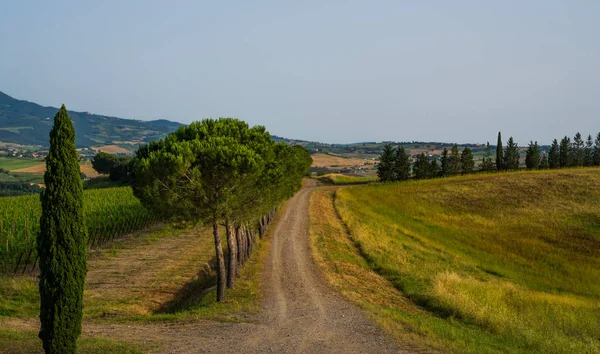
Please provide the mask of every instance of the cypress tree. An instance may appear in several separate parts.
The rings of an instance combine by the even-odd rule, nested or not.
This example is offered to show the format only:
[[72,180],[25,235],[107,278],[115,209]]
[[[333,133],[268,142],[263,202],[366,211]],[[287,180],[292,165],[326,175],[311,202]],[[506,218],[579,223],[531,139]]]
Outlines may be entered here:
[[598,133],[594,142],[594,146],[592,156],[593,154],[593,165],[596,166],[600,166],[600,133]]
[[550,169],[555,169],[560,167],[560,162],[559,147],[557,139],[554,139],[551,146],[550,150],[548,154],[548,164]]
[[87,269],[86,260],[87,231],[83,211],[83,187],[80,175],[79,160],[75,145],[75,131],[64,104],[54,118],[54,125],[50,133],[50,147],[46,162],[46,171],[44,177],[46,188],[41,194],[42,214],[40,221],[40,231],[37,241],[40,271],[39,289],[41,302],[40,313],[41,328],[39,335],[46,353],[75,353],[77,340],[81,333],[83,293],[85,277]]
[[527,149],[526,153],[526,157],[525,161],[527,169],[531,170],[534,169],[538,169],[540,164],[540,150],[537,141],[535,143],[531,141]]
[[497,171],[502,171],[504,168],[504,163],[503,157],[504,159],[503,152],[502,143],[501,132],[498,132],[498,136],[496,148],[496,167]]
[[507,143],[507,147],[504,153],[504,168],[508,170],[518,170],[519,168],[520,153],[519,151],[518,144],[514,142],[513,138],[510,137]]
[[401,181],[409,179],[410,173],[410,163],[408,153],[407,155],[403,146],[399,146],[396,151],[394,162],[394,167],[395,179]]
[[444,148],[441,158],[441,168],[440,175],[443,177],[448,177],[450,173],[449,168],[449,164],[450,162],[447,148]]
[[385,144],[383,153],[380,157],[380,162],[379,162],[377,174],[381,182],[389,182],[395,180],[395,174],[394,161],[395,157],[394,154],[394,150],[391,144]]
[[469,147],[465,147],[462,151],[461,156],[461,162],[460,160],[462,174],[469,174],[473,172],[474,165],[473,154],[472,156],[472,151]]
[[429,169],[430,173],[430,177],[435,178],[440,176],[441,174],[441,169],[438,163],[437,164],[437,159],[433,159],[432,161]]
[[547,169],[549,168],[549,164],[547,154],[543,153],[540,159],[539,169]]
[[571,139],[566,136],[561,140],[559,148],[559,155],[560,167],[563,168],[571,166],[571,155],[572,155],[570,151],[570,140]]

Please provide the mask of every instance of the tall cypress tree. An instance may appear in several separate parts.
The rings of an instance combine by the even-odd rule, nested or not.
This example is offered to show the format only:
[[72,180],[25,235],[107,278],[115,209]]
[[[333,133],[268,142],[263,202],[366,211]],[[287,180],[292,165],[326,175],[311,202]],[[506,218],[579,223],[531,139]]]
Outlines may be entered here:
[[496,148],[496,169],[501,172],[504,168],[504,160],[502,144],[501,132],[498,132],[498,136]]
[[394,161],[395,163],[394,149],[391,144],[386,144],[382,153],[379,163],[378,167],[377,174],[381,182],[387,182],[394,181],[396,176],[395,175],[395,170]]
[[584,166],[585,160],[584,141],[580,133],[578,131],[574,137],[571,149],[572,155],[572,159],[571,159],[573,166],[579,167]]
[[551,146],[550,150],[548,154],[548,164],[550,169],[555,169],[560,167],[560,162],[559,147],[557,139],[554,139]]
[[83,187],[80,175],[79,160],[75,145],[75,131],[64,104],[54,118],[54,125],[50,133],[50,147],[46,162],[46,171],[44,177],[46,188],[41,195],[42,213],[40,220],[40,231],[37,242],[39,256],[40,274],[39,288],[41,305],[40,310],[41,329],[39,335],[46,353],[75,353],[77,340],[81,333],[83,293],[85,277],[87,269],[86,260],[87,231],[83,211]]
[[593,144],[594,146],[593,140],[591,135],[588,135],[588,136],[584,150],[584,165],[590,167],[588,166],[593,166]]

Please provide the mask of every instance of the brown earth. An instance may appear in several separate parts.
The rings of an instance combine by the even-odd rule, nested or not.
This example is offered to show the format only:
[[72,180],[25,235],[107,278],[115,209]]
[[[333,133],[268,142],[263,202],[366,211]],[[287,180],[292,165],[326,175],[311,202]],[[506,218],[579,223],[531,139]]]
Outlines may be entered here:
[[[21,169],[11,170],[11,172],[22,173],[43,174],[46,169],[46,164],[42,162],[39,164]],[[81,171],[89,177],[96,177],[100,175],[93,169],[92,164],[86,163],[82,163],[80,166]]]
[[116,145],[106,145],[104,146],[96,147],[92,147],[93,150],[97,152],[100,151],[105,152],[111,154],[128,154],[131,152],[128,150],[120,147]]
[[[309,249],[308,228],[308,210],[309,196],[315,185],[315,180],[306,182],[305,187],[288,202],[275,228],[262,277],[262,288],[264,299],[259,313],[245,323],[232,323],[209,321],[201,321],[142,324],[105,324],[86,321],[83,330],[86,336],[108,337],[143,344],[151,343],[160,345],[154,352],[165,353],[389,353],[408,352],[383,334],[362,312],[329,287],[314,263]],[[135,257],[134,261],[123,261],[129,264],[138,263],[128,277],[116,266],[104,265],[108,269],[102,270],[102,275],[89,275],[110,283],[106,290],[99,286],[92,292],[100,294],[119,289],[124,292],[139,290],[141,296],[148,287],[144,284],[144,269],[165,259],[165,255],[172,254],[178,241],[166,239],[155,256],[151,255]],[[32,321],[25,325],[16,320],[13,325],[35,328],[36,324]],[[131,274],[140,276],[140,281],[132,281]],[[182,236],[182,241],[189,242],[188,236]]]

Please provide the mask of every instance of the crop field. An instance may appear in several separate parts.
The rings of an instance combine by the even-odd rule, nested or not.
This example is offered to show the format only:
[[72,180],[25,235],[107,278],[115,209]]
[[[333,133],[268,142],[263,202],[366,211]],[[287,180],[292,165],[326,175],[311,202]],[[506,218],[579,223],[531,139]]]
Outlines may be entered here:
[[368,311],[391,334],[405,341],[440,350],[461,353],[600,353],[600,347],[600,206],[600,169],[575,169],[467,176],[463,177],[342,188],[334,192],[325,189],[315,192],[311,201],[311,241],[315,257],[330,282],[349,298]]
[[[126,233],[146,227],[158,221],[157,217],[145,208],[134,195],[130,187],[113,188],[84,190],[84,205],[89,234],[88,243],[92,247]],[[0,269],[9,272],[26,272],[28,264],[33,268],[37,259],[36,248],[36,236],[39,231],[39,221],[41,214],[41,205],[39,195],[27,195],[23,196],[0,198]]]
[[322,176],[317,177],[318,180],[327,183],[337,185],[365,184],[374,182],[378,181],[378,176],[355,176],[339,174],[327,174]]
[[39,160],[31,159],[20,158],[0,157],[0,168],[10,171],[39,166],[44,166],[44,162]]
[[332,155],[326,154],[319,153],[311,155],[313,162],[312,167],[325,167],[329,168],[334,167],[344,167],[363,166],[365,162],[365,159],[353,158],[347,158],[339,156]]

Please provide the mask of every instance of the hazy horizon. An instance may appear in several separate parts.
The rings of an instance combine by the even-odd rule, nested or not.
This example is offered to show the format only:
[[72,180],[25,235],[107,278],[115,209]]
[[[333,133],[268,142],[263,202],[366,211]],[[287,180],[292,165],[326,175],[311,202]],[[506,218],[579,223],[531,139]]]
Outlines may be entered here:
[[403,2],[383,1],[368,4],[356,1],[341,3],[306,2],[289,4],[275,2],[218,4],[184,1],[171,4],[149,1],[87,3],[72,2],[12,3],[0,6],[0,39],[3,51],[0,68],[0,90],[15,98],[55,107],[63,103],[71,110],[142,120],[165,119],[187,123],[209,117],[231,116],[265,126],[272,134],[288,138],[334,143],[373,141],[428,141],[495,144],[497,131],[502,131],[504,142],[511,135],[521,146],[533,139],[547,145],[552,139],[581,132],[584,136],[600,132],[600,77],[599,2],[589,1],[537,1],[524,3],[515,1],[498,2],[456,1]]

